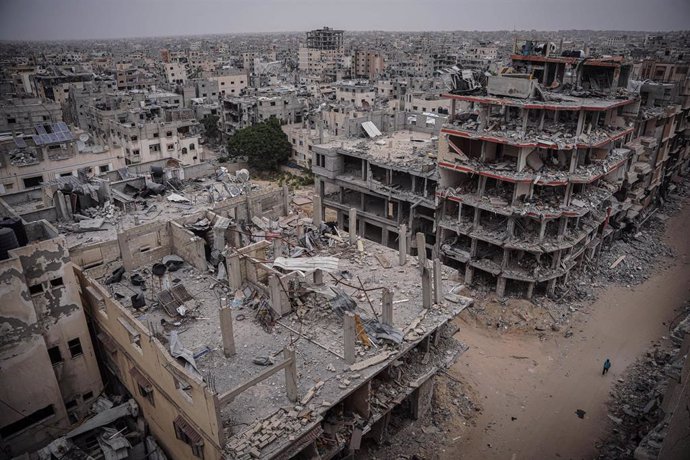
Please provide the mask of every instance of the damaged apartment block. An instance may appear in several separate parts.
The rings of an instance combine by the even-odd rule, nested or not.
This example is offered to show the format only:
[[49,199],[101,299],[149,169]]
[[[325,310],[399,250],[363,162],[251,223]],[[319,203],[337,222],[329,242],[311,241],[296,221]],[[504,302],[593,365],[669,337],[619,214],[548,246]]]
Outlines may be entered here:
[[88,331],[78,285],[64,239],[52,225],[43,220],[27,223],[19,217],[0,199],[0,303],[2,307],[0,349],[0,398],[4,406],[0,412],[0,443],[3,453],[12,456],[51,441],[56,435],[67,431],[87,416],[90,407],[101,393],[103,386],[96,357]]
[[[638,93],[627,91],[631,65],[620,59],[583,59],[562,53],[535,52],[531,40],[522,45],[522,53],[512,55],[513,66],[502,75],[489,77],[484,95],[479,92],[446,95],[452,100],[450,122],[442,129],[438,163],[440,175],[437,238],[443,261],[464,273],[466,283],[488,282],[493,284],[498,295],[515,294],[531,298],[536,292],[553,295],[558,284],[566,287],[571,271],[595,264],[603,243],[638,214],[627,214],[635,204],[625,197],[630,163],[634,161],[635,171],[642,167],[639,143],[649,148],[651,141],[635,140],[640,101]],[[468,111],[456,112],[456,101],[472,104]]]
[[[172,221],[154,222],[120,231],[117,239],[74,248],[72,255],[85,303],[105,365],[127,389],[138,404],[151,432],[174,458],[326,458],[358,451],[364,443],[385,440],[393,412],[416,419],[430,407],[434,374],[454,360],[462,348],[444,325],[473,301],[457,295],[444,282],[452,271],[422,254],[412,262],[397,250],[362,240],[358,232],[344,232],[335,225],[313,220],[288,212],[285,189],[227,200],[216,207]],[[349,227],[358,228],[354,212]],[[415,239],[425,246],[423,232]]]
[[[421,232],[426,235],[429,249],[434,246],[434,225],[435,197],[438,180],[436,164],[437,138],[433,133],[420,130],[399,130],[383,136],[373,122],[369,121],[362,124],[369,138],[351,138],[313,146],[312,170],[318,179],[314,188],[327,217],[335,218],[339,228],[349,229],[352,225],[350,215],[356,215],[357,223],[356,232],[367,239],[392,248],[398,248],[400,238],[407,240],[410,234]],[[417,248],[415,240],[412,245],[406,244],[407,248]]]

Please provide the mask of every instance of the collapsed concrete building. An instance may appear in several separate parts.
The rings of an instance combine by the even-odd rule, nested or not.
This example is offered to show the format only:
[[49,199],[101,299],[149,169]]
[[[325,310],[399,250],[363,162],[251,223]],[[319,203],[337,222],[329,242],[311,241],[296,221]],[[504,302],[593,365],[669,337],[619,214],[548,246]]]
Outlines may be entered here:
[[[358,214],[362,236],[385,245],[394,244],[403,223],[413,232],[426,232],[427,242],[446,264],[458,270],[467,284],[491,284],[500,297],[507,293],[531,298],[535,293],[553,295],[558,286],[566,286],[571,271],[595,264],[602,247],[625,230],[636,228],[675,185],[673,181],[688,167],[687,124],[690,111],[688,80],[642,81],[633,79],[632,64],[619,57],[605,58],[582,57],[580,52],[559,50],[555,44],[527,40],[519,46],[516,40],[512,66],[487,79],[486,85],[458,89],[444,95],[450,109],[448,119],[432,118],[439,126],[409,122],[407,127],[434,133],[445,120],[435,150],[421,154],[424,139],[410,135],[410,146],[401,149],[395,133],[388,139],[371,140],[363,130],[351,132],[349,138],[312,146],[312,170],[317,177],[316,190],[320,203],[345,228],[352,208]],[[663,75],[679,75],[664,68]]]
[[341,452],[356,452],[367,438],[379,443],[384,437],[394,409],[416,419],[428,409],[433,389],[432,376],[456,357],[461,347],[445,330],[445,324],[472,302],[443,284],[451,271],[420,253],[419,261],[408,260],[404,241],[397,251],[358,238],[354,222],[347,234],[325,223],[319,210],[311,220],[288,212],[289,196],[284,189],[257,193],[228,200],[211,209],[171,221],[154,221],[119,232],[116,240],[74,247],[71,252],[100,359],[136,400],[152,434],[173,458],[329,458]]
[[[655,202],[671,144],[670,139],[676,136],[676,108],[667,106],[663,116],[649,117],[641,110],[639,92],[628,90],[631,65],[619,59],[585,59],[560,52],[550,55],[551,47],[541,48],[528,41],[522,48],[522,54],[513,54],[513,72],[489,78],[485,94],[448,94],[452,102],[449,124],[443,128],[439,151],[440,183],[439,187],[438,242],[444,261],[465,273],[465,283],[471,284],[481,278],[495,286],[498,295],[509,293],[531,297],[536,291],[552,295],[559,284],[565,287],[572,269],[594,264],[605,241],[616,236],[619,231],[642,220]],[[471,102],[470,111],[457,113],[454,101]],[[687,151],[683,151],[677,166],[687,162]],[[636,184],[643,174],[650,174],[649,179]]]
[[371,131],[374,138],[350,138],[313,146],[312,170],[317,177],[315,191],[318,198],[313,207],[324,206],[327,217],[334,218],[340,228],[349,229],[351,216],[357,215],[357,232],[370,240],[389,247],[397,247],[399,238],[408,239],[410,234],[421,232],[427,235],[426,241],[430,248],[434,245],[434,228],[435,196],[438,179],[435,156],[437,150],[436,137],[431,132],[409,131],[396,131],[384,136],[371,121],[362,124]]

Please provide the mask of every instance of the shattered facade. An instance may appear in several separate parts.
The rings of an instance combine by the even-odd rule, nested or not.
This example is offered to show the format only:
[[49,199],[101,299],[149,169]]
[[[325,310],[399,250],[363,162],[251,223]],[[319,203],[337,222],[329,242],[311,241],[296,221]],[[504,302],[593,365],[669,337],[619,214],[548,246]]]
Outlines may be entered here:
[[[669,116],[654,117],[650,123],[640,118],[640,96],[628,89],[632,66],[621,59],[583,59],[557,50],[554,44],[540,44],[527,40],[522,45],[520,54],[512,54],[513,70],[502,75],[489,77],[485,94],[449,94],[452,104],[449,122],[442,130],[438,162],[440,178],[437,218],[437,242],[444,261],[464,273],[466,284],[472,284],[482,279],[494,285],[499,296],[508,293],[531,297],[536,291],[553,295],[558,285],[566,289],[571,270],[595,264],[604,242],[642,219],[654,204],[671,138],[676,136],[674,109]],[[471,102],[471,110],[456,113],[456,101]],[[646,173],[652,175],[638,187],[635,182]],[[681,161],[675,167],[687,162],[687,152],[684,148]]]
[[3,453],[11,457],[43,446],[81,421],[104,387],[88,330],[79,287],[64,239],[53,226],[44,221],[26,223],[19,219],[4,202],[0,201],[2,213],[0,263],[0,302],[2,309],[0,324],[2,335],[0,342],[0,397],[4,406],[0,413],[0,443]]
[[[399,131],[386,135],[376,134],[374,139],[353,139],[337,140],[314,146],[312,150],[312,170],[317,177],[315,191],[320,201],[317,205],[324,206],[328,218],[332,214],[340,228],[349,228],[352,211],[357,215],[357,233],[384,246],[397,247],[398,238],[409,238],[409,234],[420,232],[426,234],[429,247],[433,247],[435,235],[434,229],[435,196],[438,180],[438,174],[435,161],[436,139],[432,133],[416,131]],[[376,126],[371,122],[364,122],[368,126]]]

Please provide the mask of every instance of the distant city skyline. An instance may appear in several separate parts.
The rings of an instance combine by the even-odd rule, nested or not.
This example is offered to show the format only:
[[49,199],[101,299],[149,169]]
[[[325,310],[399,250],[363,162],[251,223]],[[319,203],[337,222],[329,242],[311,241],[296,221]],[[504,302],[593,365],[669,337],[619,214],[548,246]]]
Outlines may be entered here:
[[664,31],[689,29],[690,20],[690,1],[685,0],[511,0],[300,0],[33,0],[0,0],[0,40],[71,40],[266,32],[297,32],[327,26],[353,31],[380,30],[386,31],[519,30],[601,30]]

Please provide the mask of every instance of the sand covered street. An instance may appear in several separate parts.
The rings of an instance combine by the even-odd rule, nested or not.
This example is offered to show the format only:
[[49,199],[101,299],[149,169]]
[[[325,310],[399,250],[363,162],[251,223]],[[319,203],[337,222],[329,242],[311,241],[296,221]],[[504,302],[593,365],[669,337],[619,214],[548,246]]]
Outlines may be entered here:
[[[674,318],[676,309],[690,297],[690,239],[686,230],[690,227],[690,211],[685,200],[685,208],[666,222],[664,241],[674,249],[675,255],[646,281],[636,286],[611,285],[601,290],[597,300],[583,311],[575,313],[571,321],[574,336],[566,338],[561,334],[548,334],[543,341],[534,335],[516,334],[499,334],[464,320],[462,316],[456,320],[460,326],[457,337],[471,347],[455,364],[450,372],[473,387],[483,409],[474,426],[455,437],[454,447],[441,454],[441,458],[485,459],[592,458],[595,454],[595,442],[605,434],[609,424],[606,405],[612,384],[654,341],[662,339],[668,332],[667,324]],[[607,357],[614,364],[607,376],[601,376],[602,364]],[[577,410],[584,411],[583,419],[576,414]]]

